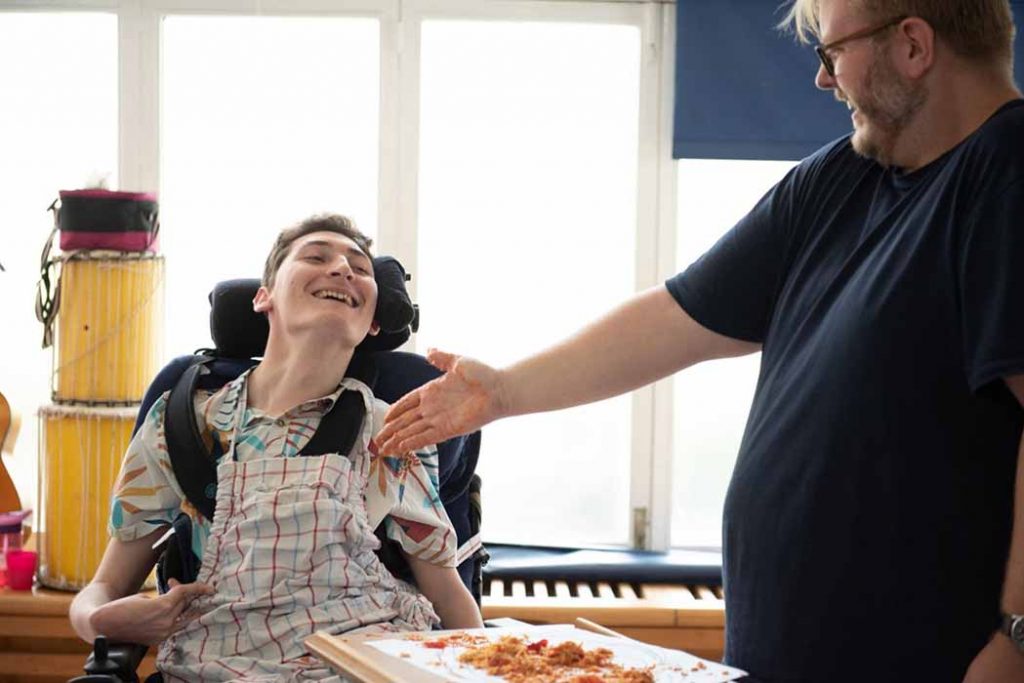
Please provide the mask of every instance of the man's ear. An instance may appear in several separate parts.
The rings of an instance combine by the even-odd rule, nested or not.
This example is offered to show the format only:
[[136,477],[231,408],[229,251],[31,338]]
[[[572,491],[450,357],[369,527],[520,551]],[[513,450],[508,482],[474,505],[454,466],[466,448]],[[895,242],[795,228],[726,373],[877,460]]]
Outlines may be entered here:
[[260,286],[255,295],[253,301],[253,311],[260,313],[267,313],[271,308],[270,294],[265,286]]
[[379,333],[381,328],[379,322],[375,319],[371,324],[368,331],[368,336],[375,336]]
[[908,75],[912,78],[919,78],[928,72],[934,64],[935,58],[935,36],[934,29],[925,21],[916,17],[912,17],[903,21],[898,28],[902,41],[899,56],[902,60],[902,65]]

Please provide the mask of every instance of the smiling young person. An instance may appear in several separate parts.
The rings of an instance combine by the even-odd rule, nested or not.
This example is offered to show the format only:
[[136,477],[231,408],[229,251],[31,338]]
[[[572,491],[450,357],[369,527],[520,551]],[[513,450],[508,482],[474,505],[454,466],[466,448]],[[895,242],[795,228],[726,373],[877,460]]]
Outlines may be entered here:
[[[101,633],[113,639],[160,645],[157,666],[167,680],[320,680],[334,676],[306,651],[302,640],[320,629],[338,633],[357,629],[420,630],[439,624],[452,628],[482,626],[477,606],[455,570],[455,534],[437,495],[437,452],[432,447],[396,458],[380,458],[371,439],[387,408],[362,381],[347,373],[358,343],[379,329],[374,319],[377,296],[369,241],[345,216],[316,216],[282,232],[270,254],[252,307],[268,316],[270,331],[264,357],[256,367],[214,392],[198,390],[193,400],[198,424],[218,463],[216,513],[209,521],[186,500],[170,466],[164,431],[167,395],[157,401],[129,446],[115,491],[110,526],[112,536],[97,575],[72,603],[71,619],[76,632],[87,641]],[[152,546],[179,514],[191,517],[193,550],[202,563],[197,582],[174,586],[155,599],[135,594],[159,556]],[[314,456],[300,454],[328,410],[343,409],[342,392],[357,392],[367,410],[351,453]],[[377,558],[374,528],[381,522],[406,555],[419,590],[392,577]]]
[[582,404],[627,391],[702,361],[762,350],[760,375],[724,508],[723,557],[727,622],[726,661],[769,683],[900,681],[999,683],[1024,681],[1024,480],[1022,436],[1024,389],[1024,107],[1012,75],[1013,22],[1008,0],[796,0],[788,19],[803,37],[818,36],[821,64],[814,81],[850,108],[852,132],[803,160],[712,248],[683,272],[626,303],[565,341],[503,369],[438,351],[428,355],[447,375],[396,402],[378,439],[385,453],[469,432],[497,418]]

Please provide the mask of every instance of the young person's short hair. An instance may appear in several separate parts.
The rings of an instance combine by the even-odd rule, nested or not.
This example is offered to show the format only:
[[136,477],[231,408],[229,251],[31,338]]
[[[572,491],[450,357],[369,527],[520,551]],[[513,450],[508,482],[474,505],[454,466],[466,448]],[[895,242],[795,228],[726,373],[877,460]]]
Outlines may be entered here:
[[[954,52],[963,58],[982,64],[991,64],[1012,70],[1015,28],[1009,0],[850,0],[852,6],[861,8],[869,19],[883,21],[901,16],[918,17],[926,21]],[[821,0],[795,0],[781,26],[792,26],[801,41],[810,42],[811,38],[820,38],[819,8]]]
[[272,288],[277,272],[288,254],[293,243],[298,239],[306,235],[317,232],[333,232],[350,238],[368,257],[372,258],[371,247],[373,241],[359,230],[351,219],[343,215],[326,213],[312,216],[280,232],[266,260],[262,280],[263,287]]

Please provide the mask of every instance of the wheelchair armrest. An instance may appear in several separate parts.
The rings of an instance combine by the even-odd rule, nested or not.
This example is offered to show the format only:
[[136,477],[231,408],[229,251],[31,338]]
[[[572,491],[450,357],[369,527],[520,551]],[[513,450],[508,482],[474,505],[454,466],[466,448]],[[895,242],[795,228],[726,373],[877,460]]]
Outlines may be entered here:
[[137,670],[148,649],[146,645],[131,643],[111,643],[103,636],[97,636],[94,642],[93,651],[88,657],[84,669],[86,675],[74,678],[68,683],[138,683]]

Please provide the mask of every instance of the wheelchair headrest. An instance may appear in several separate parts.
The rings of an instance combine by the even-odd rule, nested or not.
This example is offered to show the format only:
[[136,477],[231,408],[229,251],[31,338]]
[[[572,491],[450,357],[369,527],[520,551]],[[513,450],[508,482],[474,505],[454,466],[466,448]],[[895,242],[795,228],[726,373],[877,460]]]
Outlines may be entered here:
[[[261,283],[258,278],[228,280],[218,283],[210,294],[210,330],[217,355],[229,358],[250,358],[263,356],[269,334],[269,324],[266,316],[253,310],[252,301]],[[378,298],[374,318],[380,326],[380,332],[375,336],[367,336],[356,349],[365,351],[396,350],[419,327],[419,308],[411,302],[405,284],[409,277],[400,263],[392,257],[380,256],[373,259],[374,274],[378,287]]]

